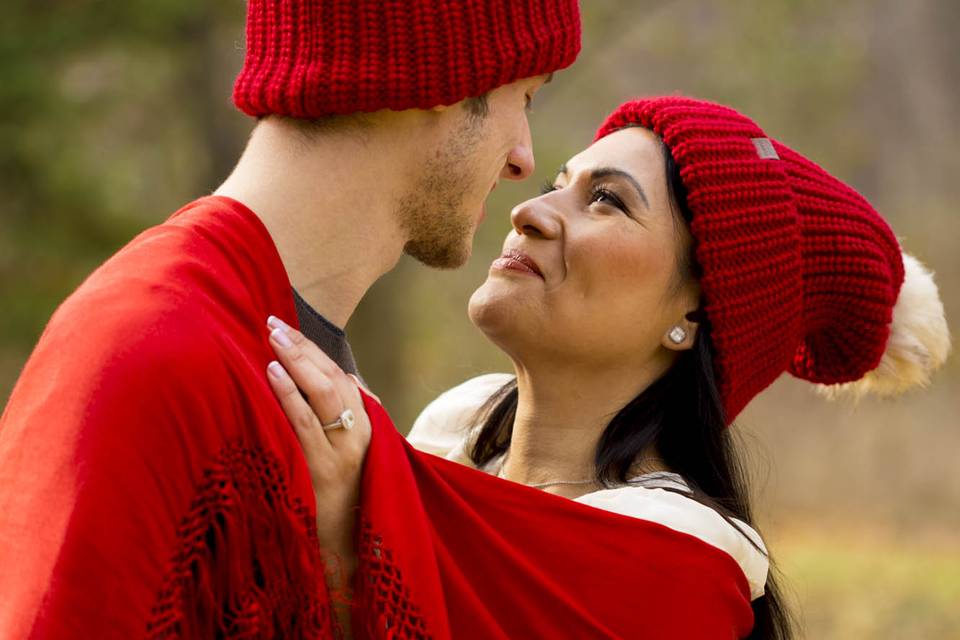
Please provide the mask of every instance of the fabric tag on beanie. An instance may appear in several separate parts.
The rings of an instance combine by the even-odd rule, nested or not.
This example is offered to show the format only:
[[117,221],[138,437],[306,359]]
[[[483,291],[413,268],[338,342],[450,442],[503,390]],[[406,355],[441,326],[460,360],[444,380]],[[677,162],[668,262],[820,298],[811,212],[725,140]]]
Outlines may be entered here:
[[780,159],[771,141],[767,138],[751,138],[752,141],[756,149],[760,159]]

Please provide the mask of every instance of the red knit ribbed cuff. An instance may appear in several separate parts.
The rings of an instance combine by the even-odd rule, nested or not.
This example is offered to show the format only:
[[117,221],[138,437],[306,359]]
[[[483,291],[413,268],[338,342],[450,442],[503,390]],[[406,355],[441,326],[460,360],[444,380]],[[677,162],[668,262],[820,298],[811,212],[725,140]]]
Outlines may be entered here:
[[250,116],[274,114],[305,118],[389,109],[428,108],[483,94],[503,84],[559,70],[573,63],[579,51],[581,35],[579,11],[576,0],[379,0],[250,0],[248,8],[246,59],[234,87],[234,103]]

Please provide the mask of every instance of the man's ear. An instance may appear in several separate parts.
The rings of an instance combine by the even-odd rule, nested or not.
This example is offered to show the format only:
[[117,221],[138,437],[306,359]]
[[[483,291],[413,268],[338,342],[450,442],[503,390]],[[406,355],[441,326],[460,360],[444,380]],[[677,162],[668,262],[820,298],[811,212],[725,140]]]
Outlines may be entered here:
[[699,311],[695,310],[685,314],[683,318],[671,325],[663,335],[661,339],[662,346],[670,350],[677,351],[683,351],[691,349],[693,347],[699,326],[698,318]]

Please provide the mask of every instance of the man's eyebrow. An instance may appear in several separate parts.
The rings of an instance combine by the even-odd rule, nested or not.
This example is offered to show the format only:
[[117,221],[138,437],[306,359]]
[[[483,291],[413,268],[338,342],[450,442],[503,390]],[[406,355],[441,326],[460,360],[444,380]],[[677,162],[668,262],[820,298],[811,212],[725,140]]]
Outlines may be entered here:
[[[634,187],[645,206],[649,209],[650,205],[644,190],[637,180],[629,173],[619,169],[608,167],[602,167],[593,170],[590,175],[592,180],[600,179],[613,176],[625,178]],[[558,174],[566,176],[568,170],[566,164],[562,164],[558,170]]]

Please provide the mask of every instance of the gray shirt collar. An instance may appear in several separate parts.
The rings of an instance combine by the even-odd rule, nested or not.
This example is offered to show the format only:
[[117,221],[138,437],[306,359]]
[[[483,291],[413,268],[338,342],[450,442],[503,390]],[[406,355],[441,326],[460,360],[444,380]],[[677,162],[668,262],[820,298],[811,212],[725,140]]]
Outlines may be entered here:
[[309,339],[317,344],[344,372],[359,376],[353,353],[344,331],[325,318],[314,309],[293,289],[294,302],[301,332]]

